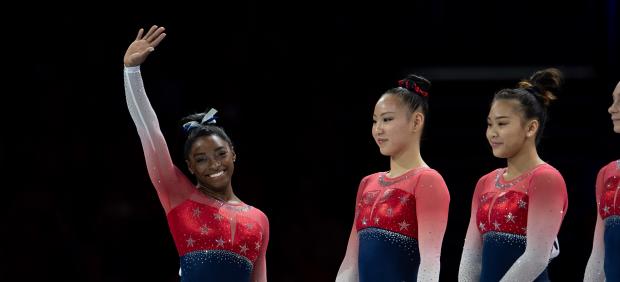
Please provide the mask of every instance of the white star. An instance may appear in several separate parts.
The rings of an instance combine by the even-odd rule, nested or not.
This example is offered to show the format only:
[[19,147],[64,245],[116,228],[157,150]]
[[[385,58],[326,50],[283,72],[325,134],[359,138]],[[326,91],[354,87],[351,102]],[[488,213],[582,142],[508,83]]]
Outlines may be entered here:
[[255,244],[255,248],[257,251],[260,250],[261,245],[260,242],[256,242]]
[[525,209],[527,204],[524,200],[523,202],[523,199],[520,199],[518,203],[519,208],[521,208]]
[[207,234],[209,230],[206,224],[204,224],[200,227],[201,235],[203,235]]
[[240,252],[244,254],[245,254],[248,249],[246,245],[246,244],[242,245],[240,247]]
[[220,237],[219,239],[215,240],[217,244],[217,247],[222,247],[224,246],[224,242],[226,242]]
[[520,228],[522,229],[524,233],[527,233],[527,228],[525,227]]
[[402,205],[406,205],[407,200],[408,202],[409,196],[407,195],[406,195],[399,197],[400,201],[400,202]]
[[393,191],[392,189],[387,189],[389,190],[385,190],[381,199],[382,202],[387,200],[391,195]]
[[199,217],[201,213],[201,211],[199,207],[197,207],[192,210],[193,212],[193,216],[195,217]]
[[499,222],[498,224],[496,220],[493,224],[495,228],[495,230],[499,230],[499,229],[501,225]]
[[481,222],[479,225],[479,228],[481,231],[485,231],[486,230],[485,227],[484,223]]
[[387,214],[390,218],[392,215],[393,211],[391,207],[387,209]]
[[375,224],[378,224],[379,222],[379,217],[375,217],[374,220]]
[[374,194],[370,192],[364,195],[364,203],[369,204],[371,204],[373,202]]
[[411,225],[405,222],[407,221],[403,220],[403,221],[397,224],[400,226],[400,230],[406,230],[409,228],[407,227]]
[[505,217],[506,219],[506,223],[510,222],[515,223],[514,219],[517,217],[515,215],[514,217],[510,211]]
[[192,239],[190,235],[189,239],[186,240],[187,244],[187,247],[193,247],[195,242],[196,241]]
[[365,217],[363,217],[362,222],[363,225],[367,225],[367,218]]
[[603,209],[603,211],[606,213],[604,214],[609,214],[610,212],[609,213],[610,208],[606,205]]
[[212,215],[215,217],[213,218],[219,221],[222,221],[220,220],[224,217],[220,215],[221,214],[216,213]]

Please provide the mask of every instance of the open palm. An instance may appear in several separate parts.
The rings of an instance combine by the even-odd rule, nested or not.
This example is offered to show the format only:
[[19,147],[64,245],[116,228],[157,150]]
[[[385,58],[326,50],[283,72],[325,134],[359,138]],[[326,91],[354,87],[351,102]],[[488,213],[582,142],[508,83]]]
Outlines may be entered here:
[[134,66],[140,65],[145,61],[148,56],[161,41],[165,38],[166,34],[164,33],[165,29],[164,27],[158,27],[154,24],[143,37],[144,29],[140,29],[136,38],[130,45],[127,50],[124,57],[124,64],[129,67]]

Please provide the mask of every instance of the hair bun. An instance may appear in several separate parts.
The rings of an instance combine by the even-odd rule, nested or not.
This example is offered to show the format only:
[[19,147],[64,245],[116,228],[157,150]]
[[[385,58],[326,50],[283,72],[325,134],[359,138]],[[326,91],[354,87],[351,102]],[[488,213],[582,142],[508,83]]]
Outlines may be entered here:
[[429,97],[429,90],[431,85],[430,81],[423,77],[418,75],[413,74],[409,74],[408,76],[398,81],[399,86],[417,94],[424,97]]
[[548,107],[552,101],[557,100],[556,94],[559,92],[564,80],[562,72],[556,68],[549,68],[537,71],[527,80],[519,82],[518,87],[526,90],[533,94],[538,99],[542,102],[544,106]]

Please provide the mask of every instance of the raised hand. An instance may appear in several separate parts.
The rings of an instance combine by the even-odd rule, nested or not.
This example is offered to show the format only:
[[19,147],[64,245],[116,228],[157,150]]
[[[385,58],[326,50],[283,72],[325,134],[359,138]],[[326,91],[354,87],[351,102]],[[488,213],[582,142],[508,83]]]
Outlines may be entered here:
[[164,27],[159,27],[154,24],[144,36],[143,35],[144,29],[140,29],[136,38],[130,45],[127,50],[124,57],[124,63],[126,67],[136,66],[141,64],[145,61],[148,56],[160,42],[164,39],[166,35]]

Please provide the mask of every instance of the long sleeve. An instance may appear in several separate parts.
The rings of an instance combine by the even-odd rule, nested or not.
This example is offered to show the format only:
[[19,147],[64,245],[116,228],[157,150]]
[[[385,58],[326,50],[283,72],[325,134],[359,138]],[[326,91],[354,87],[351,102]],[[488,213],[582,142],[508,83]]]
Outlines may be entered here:
[[484,178],[481,178],[477,184],[473,195],[470,214],[470,219],[466,235],[462,254],[459,267],[458,281],[463,282],[470,282],[479,281],[482,267],[482,240],[481,235],[476,224],[476,217],[480,195],[482,192],[484,184]]
[[358,190],[355,203],[356,211],[348,242],[345,256],[342,262],[340,267],[336,278],[336,282],[355,282],[359,281],[358,258],[359,247],[359,243],[356,229],[355,224],[358,213],[357,212],[357,204],[359,203],[361,195],[365,186],[366,178],[361,181]]
[[418,226],[418,238],[421,260],[418,271],[417,281],[439,281],[441,248],[447,224],[450,198],[448,189],[443,179],[440,174],[434,171],[429,171],[422,175],[415,188],[416,210]]
[[548,264],[555,239],[560,228],[561,223],[567,207],[567,198],[566,187],[563,179],[559,172],[552,170],[545,170],[532,177],[530,189],[529,193],[530,199],[527,222],[526,248],[524,252],[517,260],[507,272],[501,280],[502,282],[515,281],[534,281],[544,270]]
[[126,100],[129,111],[136,127],[140,138],[144,153],[147,167],[150,178],[158,193],[159,198],[163,206],[166,213],[176,204],[191,193],[189,187],[193,186],[187,177],[173,164],[166,142],[160,129],[157,117],[152,107],[146,94],[141,75],[139,66],[135,67],[125,67],[124,72],[124,80]]
[[591,282],[600,282],[605,281],[604,264],[605,253],[604,240],[604,234],[605,228],[604,221],[601,219],[599,211],[600,206],[600,197],[604,187],[604,168],[598,172],[596,183],[596,188],[597,218],[593,241],[592,251],[587,264],[584,277],[584,281]]
[[260,218],[262,227],[262,234],[263,234],[261,246],[260,245],[261,250],[256,262],[255,265],[252,276],[252,281],[257,282],[267,282],[266,252],[268,247],[269,239],[269,224],[267,216],[262,213]]

